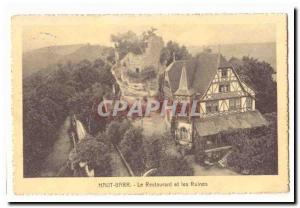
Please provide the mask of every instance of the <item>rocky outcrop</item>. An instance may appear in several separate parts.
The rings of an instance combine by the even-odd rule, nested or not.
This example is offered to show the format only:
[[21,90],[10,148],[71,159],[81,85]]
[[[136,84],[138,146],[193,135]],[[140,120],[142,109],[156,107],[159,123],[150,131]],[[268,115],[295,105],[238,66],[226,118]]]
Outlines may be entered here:
[[141,99],[145,97],[154,97],[158,94],[159,86],[159,77],[160,73],[163,69],[163,67],[160,63],[160,53],[164,45],[162,38],[157,36],[151,36],[147,42],[147,46],[143,54],[137,55],[132,53],[128,53],[122,60],[116,60],[116,64],[113,66],[112,71],[120,88],[121,94],[124,99],[131,100]]

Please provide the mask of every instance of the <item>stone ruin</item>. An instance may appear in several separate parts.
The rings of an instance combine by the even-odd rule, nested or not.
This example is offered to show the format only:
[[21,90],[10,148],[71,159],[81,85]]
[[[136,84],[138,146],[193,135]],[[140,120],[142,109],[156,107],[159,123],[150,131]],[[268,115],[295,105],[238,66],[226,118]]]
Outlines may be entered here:
[[164,71],[164,66],[160,62],[160,55],[161,51],[164,46],[163,39],[158,36],[154,35],[149,37],[147,41],[147,45],[144,53],[140,54],[136,54],[129,52],[125,57],[118,61],[118,54],[116,54],[116,64],[112,68],[112,72],[119,86],[121,98],[130,102],[131,100],[133,101],[137,99],[150,99],[158,95],[159,87],[159,75]]

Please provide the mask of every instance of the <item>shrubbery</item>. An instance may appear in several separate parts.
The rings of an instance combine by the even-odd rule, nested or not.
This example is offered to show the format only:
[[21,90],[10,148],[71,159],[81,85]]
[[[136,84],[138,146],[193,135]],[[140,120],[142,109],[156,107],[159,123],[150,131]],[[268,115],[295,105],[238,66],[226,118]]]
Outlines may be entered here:
[[124,136],[119,145],[120,148],[126,160],[136,175],[142,175],[151,169],[156,169],[155,175],[177,176],[175,175],[193,175],[193,169],[177,150],[173,139],[170,134],[160,135],[155,135],[155,134],[150,137],[145,137],[142,133],[142,128],[131,127],[125,132]]
[[195,147],[194,148],[195,161],[200,165],[204,165],[204,161],[206,157],[205,150],[206,149],[205,142],[204,138],[202,139],[196,140],[194,144]]
[[121,141],[123,138],[123,137],[127,130],[131,128],[132,127],[131,123],[127,120],[122,120],[124,121],[112,121],[108,126],[106,130],[106,134],[108,138],[113,144],[118,145]]
[[111,176],[112,171],[110,163],[111,159],[110,154],[110,149],[108,145],[107,145],[102,141],[93,137],[89,136],[88,137],[79,142],[76,147],[70,154],[70,166],[73,167],[74,171],[74,176],[86,176],[83,167],[82,169],[79,165],[80,162],[86,163],[88,166],[89,170],[94,169],[94,175],[99,177],[102,176]]
[[277,118],[276,114],[267,114],[266,117],[270,123],[268,127],[262,127],[245,131],[234,132],[232,135],[228,136],[229,142],[234,146],[233,152],[228,158],[228,165],[240,172],[250,174],[258,174],[262,175],[277,174],[278,172],[277,130]]
[[[227,157],[228,166],[238,172],[245,174],[258,174],[262,175],[271,174],[277,174],[277,167],[278,163],[277,158],[277,117],[275,112],[271,114],[264,114],[265,118],[269,121],[269,125],[261,127],[250,129],[241,129],[224,132],[218,134],[205,137],[195,141],[195,148],[194,146],[195,154],[195,159],[198,164],[203,165],[204,161],[207,156],[204,152],[204,149],[209,149],[222,146],[228,145],[232,145],[232,153]],[[212,145],[208,145],[203,141],[213,141]]]
[[187,161],[187,160],[182,157],[177,157],[173,155],[171,155],[163,154],[159,161],[159,165],[157,175],[162,176],[192,176],[194,172],[193,169]]
[[133,127],[129,129],[128,129],[124,135],[124,137],[119,146],[120,146],[122,152],[125,158],[136,175],[141,175],[145,169],[145,165],[146,155],[144,150],[143,139],[144,139],[141,128],[137,128]]
[[256,59],[249,57],[243,57],[242,59],[238,59],[233,57],[229,61],[234,67],[242,81],[243,81],[252,88],[255,92],[256,104],[256,108],[262,113],[266,113],[277,112],[277,83],[273,80],[272,76],[275,72],[271,65],[263,61],[259,61]]

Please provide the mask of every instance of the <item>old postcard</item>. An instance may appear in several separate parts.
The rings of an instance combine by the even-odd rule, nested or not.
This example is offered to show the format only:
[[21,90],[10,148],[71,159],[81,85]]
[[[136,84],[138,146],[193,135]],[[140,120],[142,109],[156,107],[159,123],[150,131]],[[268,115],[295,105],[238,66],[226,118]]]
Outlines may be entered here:
[[283,14],[235,14],[141,15],[39,15],[17,16],[12,17],[13,137],[13,190],[16,195],[53,194],[182,194],[276,193],[289,192],[288,139],[288,95],[287,16]]

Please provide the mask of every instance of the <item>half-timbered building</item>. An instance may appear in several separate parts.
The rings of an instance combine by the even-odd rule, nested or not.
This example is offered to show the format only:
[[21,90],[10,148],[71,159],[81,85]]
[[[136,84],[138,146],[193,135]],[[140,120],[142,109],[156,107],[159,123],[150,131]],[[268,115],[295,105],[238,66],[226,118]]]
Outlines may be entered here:
[[186,117],[176,115],[172,117],[169,113],[166,121],[175,126],[175,136],[178,143],[187,145],[191,147],[194,137],[203,137],[232,129],[252,128],[268,124],[263,116],[255,108],[255,92],[246,83],[241,80],[231,64],[227,62],[223,56],[219,54],[215,54],[207,52],[199,53],[195,58],[188,60],[173,61],[166,69],[164,75],[164,81],[162,89],[163,96],[178,102],[185,103],[190,108],[193,102],[197,101],[197,109],[196,107],[197,116],[193,116],[187,113]]

